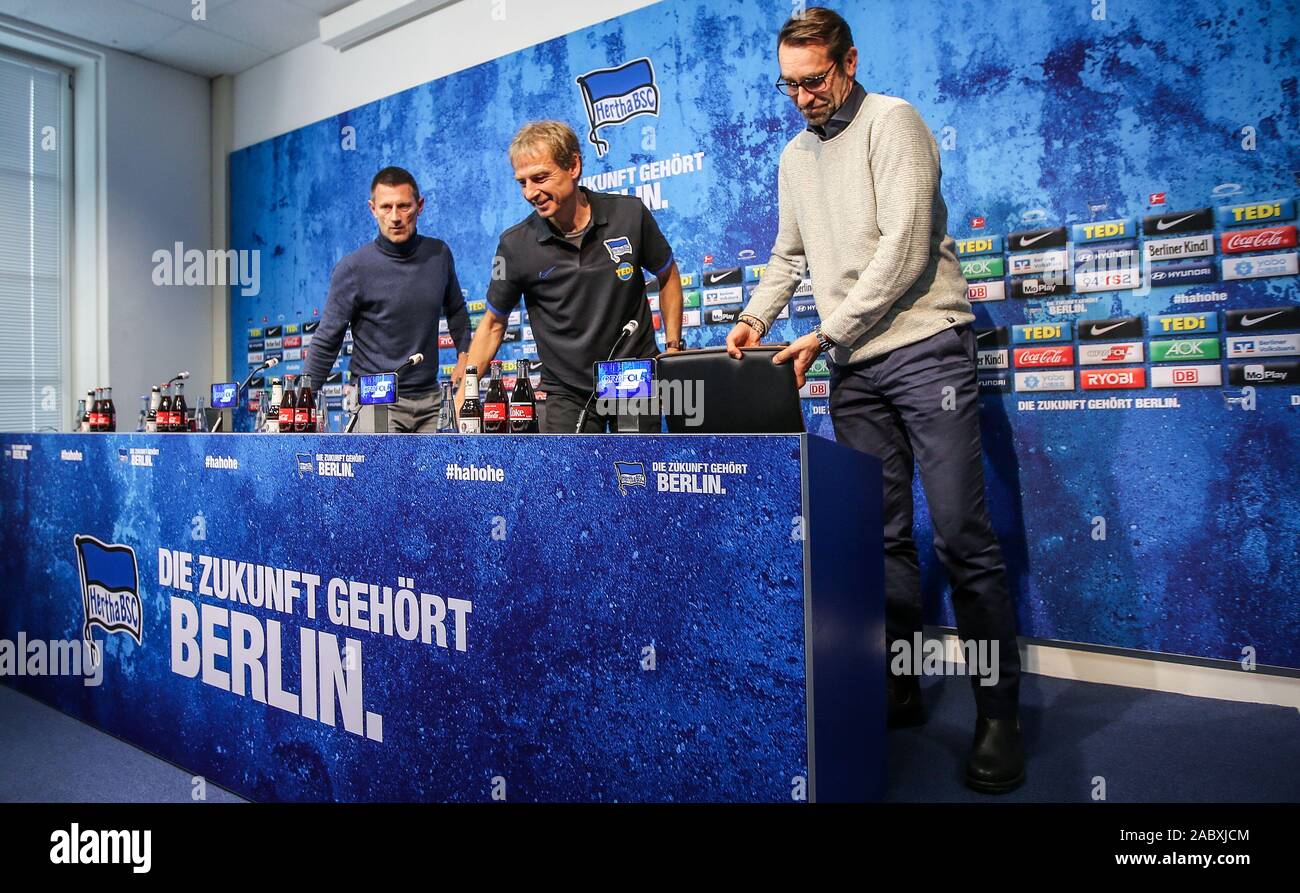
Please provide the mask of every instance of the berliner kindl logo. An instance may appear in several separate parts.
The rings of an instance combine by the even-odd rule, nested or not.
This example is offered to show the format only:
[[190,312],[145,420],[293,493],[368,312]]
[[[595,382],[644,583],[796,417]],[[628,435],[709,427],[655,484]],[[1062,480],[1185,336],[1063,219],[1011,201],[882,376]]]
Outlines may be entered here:
[[598,131],[602,127],[620,124],[640,115],[658,115],[660,98],[653,67],[649,58],[643,57],[618,67],[594,70],[575,78],[582,94],[590,125],[588,139],[597,151],[598,157],[604,157],[609,148],[608,142],[600,138]]
[[78,535],[74,537],[80,573],[84,619],[82,636],[91,658],[91,666],[97,666],[101,661],[99,647],[91,634],[96,625],[108,633],[126,632],[140,645],[142,641],[142,608],[138,588],[138,570],[134,551],[130,546],[104,543],[89,535]]

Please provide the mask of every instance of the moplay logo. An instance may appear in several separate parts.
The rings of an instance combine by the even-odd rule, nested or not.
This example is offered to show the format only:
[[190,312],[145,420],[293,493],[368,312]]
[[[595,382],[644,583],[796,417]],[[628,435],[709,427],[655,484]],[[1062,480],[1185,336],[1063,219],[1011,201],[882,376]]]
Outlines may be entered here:
[[1185,339],[1154,341],[1150,342],[1151,359],[1152,363],[1179,362],[1219,359],[1221,355],[1219,340],[1212,338],[1207,339]]
[[1081,387],[1086,390],[1133,389],[1145,387],[1146,376],[1144,367],[1121,369],[1090,369],[1081,371]]
[[1256,385],[1300,385],[1300,362],[1281,362],[1276,363],[1242,364],[1229,364],[1229,381],[1233,386]]
[[1014,298],[1027,299],[1039,299],[1067,293],[1070,287],[1066,276],[1062,275],[1038,277],[1027,277],[1011,280],[1011,293]]

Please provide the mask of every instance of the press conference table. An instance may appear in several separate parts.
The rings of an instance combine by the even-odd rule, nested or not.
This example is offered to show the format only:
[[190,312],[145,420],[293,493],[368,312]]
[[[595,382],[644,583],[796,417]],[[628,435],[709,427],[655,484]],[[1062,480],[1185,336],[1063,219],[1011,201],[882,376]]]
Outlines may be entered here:
[[5,676],[4,683],[254,800],[427,801],[868,801],[880,798],[884,768],[884,644],[879,461],[814,436],[560,436],[2,434],[0,462],[0,639],[80,643],[88,630],[98,653],[74,674]]

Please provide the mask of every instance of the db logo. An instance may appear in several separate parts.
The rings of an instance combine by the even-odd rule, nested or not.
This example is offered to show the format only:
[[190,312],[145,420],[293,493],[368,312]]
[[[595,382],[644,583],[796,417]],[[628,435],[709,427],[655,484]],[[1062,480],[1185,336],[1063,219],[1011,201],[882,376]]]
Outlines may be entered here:
[[974,286],[970,286],[968,290],[968,300],[982,300],[987,298],[988,294],[988,289],[987,285],[978,285]]
[[801,397],[808,399],[821,398],[829,397],[829,382],[823,381],[807,380],[804,386],[801,390]]
[[1195,369],[1177,369],[1173,371],[1172,379],[1175,384],[1191,385],[1199,382],[1199,371]]

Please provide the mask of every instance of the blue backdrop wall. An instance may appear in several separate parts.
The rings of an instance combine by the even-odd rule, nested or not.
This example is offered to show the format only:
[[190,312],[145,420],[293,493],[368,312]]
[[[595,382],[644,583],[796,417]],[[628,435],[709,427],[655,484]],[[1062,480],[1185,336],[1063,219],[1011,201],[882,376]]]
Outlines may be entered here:
[[[858,77],[867,89],[902,96],[918,107],[940,144],[952,234],[962,241],[985,345],[981,363],[988,484],[1026,635],[1238,660],[1249,647],[1262,665],[1300,667],[1299,347],[1295,273],[1298,5],[1295,1],[1025,0],[955,4],[944,0],[829,2],[849,19],[864,61]],[[483,301],[499,232],[526,216],[504,152],[514,131],[527,120],[561,117],[586,138],[605,106],[589,106],[578,78],[634,63],[620,88],[642,99],[646,113],[598,128],[585,147],[585,172],[593,188],[636,193],[654,210],[688,278],[687,342],[694,346],[721,343],[744,294],[702,288],[704,271],[741,267],[745,290],[760,274],[776,227],[775,177],[778,154],[802,120],[776,89],[775,35],[791,8],[757,1],[667,0],[656,5],[386,98],[232,154],[232,248],[261,250],[261,289],[254,295],[231,290],[234,370],[277,350],[293,372],[321,309],[333,264],[375,233],[364,202],[369,179],[380,166],[398,163],[414,171],[430,201],[419,227],[451,244],[470,302]],[[831,437],[821,368],[804,401],[811,430]],[[933,617],[948,620],[942,570],[930,559],[924,574]],[[789,338],[815,324],[810,299],[799,298],[774,337]],[[505,356],[531,354],[524,317]],[[1085,265],[1094,240],[1110,268],[1097,272]],[[587,81],[598,100],[608,79]],[[1015,339],[1045,337],[1045,349]]]

